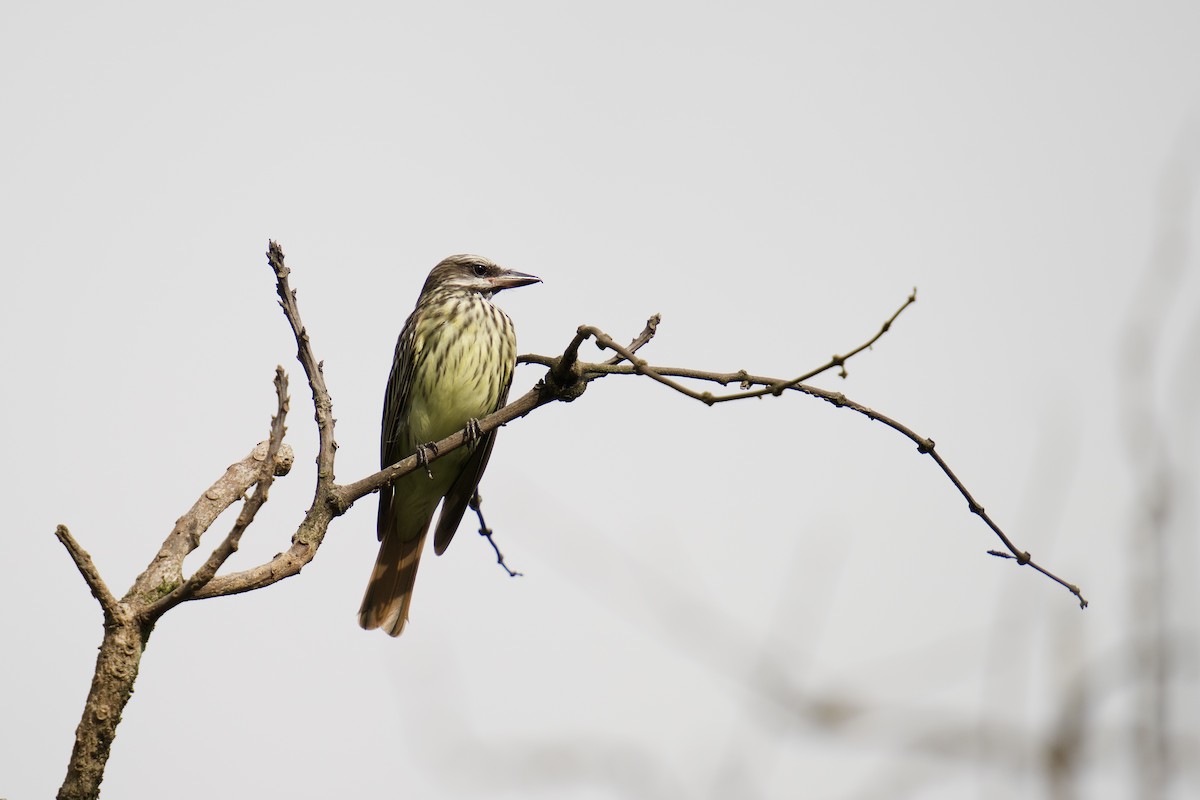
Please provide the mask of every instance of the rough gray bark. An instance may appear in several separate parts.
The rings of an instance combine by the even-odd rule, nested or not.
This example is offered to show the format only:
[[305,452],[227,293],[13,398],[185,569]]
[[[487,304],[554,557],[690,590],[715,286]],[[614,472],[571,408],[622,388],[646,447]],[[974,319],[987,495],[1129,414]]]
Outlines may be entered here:
[[80,800],[97,797],[104,770],[122,713],[131,696],[145,642],[146,635],[134,619],[127,617],[106,623],[93,678],[81,720],[78,726],[66,777],[57,795],[60,800]]

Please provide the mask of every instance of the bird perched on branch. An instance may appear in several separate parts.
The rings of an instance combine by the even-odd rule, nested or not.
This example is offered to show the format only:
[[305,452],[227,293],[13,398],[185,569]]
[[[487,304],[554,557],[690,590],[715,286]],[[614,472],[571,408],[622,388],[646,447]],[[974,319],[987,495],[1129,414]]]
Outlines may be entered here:
[[[488,259],[472,255],[454,255],[443,260],[430,272],[420,296],[399,337],[386,390],[381,431],[381,467],[387,467],[417,452],[422,461],[437,454],[428,445],[458,431],[475,429],[476,421],[505,405],[515,364],[516,342],[512,321],[490,298],[499,291],[540,282],[538,277],[502,268]],[[444,499],[434,538],[434,551],[440,555],[450,543],[481,478],[494,444],[495,431],[491,431],[381,489],[377,528],[381,546],[358,616],[363,629],[379,628],[396,637],[404,630],[422,548],[438,503]]]

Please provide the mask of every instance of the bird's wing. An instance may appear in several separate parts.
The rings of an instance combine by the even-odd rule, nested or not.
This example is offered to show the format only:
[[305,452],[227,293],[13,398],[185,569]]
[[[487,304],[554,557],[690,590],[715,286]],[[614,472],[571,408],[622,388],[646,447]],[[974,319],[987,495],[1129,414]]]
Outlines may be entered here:
[[[475,492],[490,457],[497,431],[493,430],[482,436],[462,470],[445,497],[435,533],[434,543],[435,553],[439,556],[445,551],[456,532],[467,507]],[[511,370],[493,412],[500,409],[506,404],[512,380]]]
[[[411,435],[407,428],[408,411],[416,354],[416,324],[411,316],[398,338],[393,362],[385,394],[381,433],[380,466],[386,468],[410,455],[415,446],[411,441]],[[377,535],[381,542],[387,529],[394,492],[393,486],[384,486],[379,493],[379,509],[377,521]]]

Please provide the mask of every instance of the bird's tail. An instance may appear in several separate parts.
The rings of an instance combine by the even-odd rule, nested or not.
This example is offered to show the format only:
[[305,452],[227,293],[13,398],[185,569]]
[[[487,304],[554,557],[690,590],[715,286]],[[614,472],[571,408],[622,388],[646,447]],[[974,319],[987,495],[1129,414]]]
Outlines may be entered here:
[[384,536],[359,613],[359,625],[365,629],[381,628],[393,637],[400,635],[406,623],[415,579],[423,545],[429,526],[427,521],[419,536],[403,538],[396,529],[391,530]]

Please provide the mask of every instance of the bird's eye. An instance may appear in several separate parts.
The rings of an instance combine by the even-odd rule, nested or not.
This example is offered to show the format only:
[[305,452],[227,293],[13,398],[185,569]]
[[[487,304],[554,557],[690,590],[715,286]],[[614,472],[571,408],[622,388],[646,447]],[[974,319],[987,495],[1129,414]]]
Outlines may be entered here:
[[475,263],[472,268],[475,276],[481,278],[486,276],[488,271],[486,266],[483,265],[483,264]]

